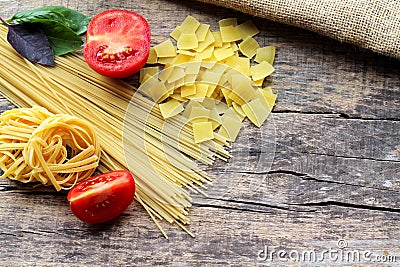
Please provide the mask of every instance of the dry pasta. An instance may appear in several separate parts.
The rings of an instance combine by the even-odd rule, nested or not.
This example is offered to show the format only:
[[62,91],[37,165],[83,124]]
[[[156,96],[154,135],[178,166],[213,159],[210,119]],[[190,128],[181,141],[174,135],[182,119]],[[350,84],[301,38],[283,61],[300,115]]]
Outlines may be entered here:
[[149,99],[139,94],[133,96],[135,88],[124,81],[110,79],[93,72],[80,55],[72,54],[57,58],[55,67],[49,68],[33,64],[19,56],[6,41],[6,27],[0,27],[0,54],[1,58],[0,77],[1,93],[19,107],[42,106],[54,113],[64,113],[87,119],[98,135],[102,153],[98,169],[103,172],[118,169],[128,169],[135,175],[137,188],[136,199],[141,203],[162,232],[167,237],[158,220],[165,220],[170,223],[175,223],[192,235],[184,226],[189,223],[188,212],[192,202],[189,192],[202,192],[201,188],[205,188],[210,179],[200,168],[197,161],[206,164],[212,164],[216,158],[226,159],[230,157],[227,149],[229,145],[226,139],[221,136],[215,135],[214,139],[201,144],[194,144],[191,125],[186,123],[186,119],[179,115],[165,121],[157,105]]
[[52,185],[58,190],[69,189],[78,182],[91,176],[98,165],[100,157],[100,147],[94,130],[88,122],[75,116],[64,114],[53,114],[41,107],[35,106],[31,108],[12,109],[2,113],[0,117],[0,167],[4,172],[2,176],[23,182],[39,182],[45,185]]

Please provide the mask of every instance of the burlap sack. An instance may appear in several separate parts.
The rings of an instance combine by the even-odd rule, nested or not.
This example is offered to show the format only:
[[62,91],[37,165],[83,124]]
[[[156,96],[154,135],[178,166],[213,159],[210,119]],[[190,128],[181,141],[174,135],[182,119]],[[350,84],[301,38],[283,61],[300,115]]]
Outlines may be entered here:
[[384,55],[400,59],[400,0],[200,0],[200,1],[230,8],[246,13],[265,18],[275,21],[303,28],[334,38],[343,42],[348,42]]

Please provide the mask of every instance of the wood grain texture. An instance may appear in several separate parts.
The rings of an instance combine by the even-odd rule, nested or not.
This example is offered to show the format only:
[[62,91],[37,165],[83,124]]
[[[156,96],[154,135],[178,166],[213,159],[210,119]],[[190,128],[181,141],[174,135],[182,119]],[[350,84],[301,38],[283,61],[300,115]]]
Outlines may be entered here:
[[[242,21],[250,18],[262,31],[256,38],[262,45],[277,45],[276,71],[270,81],[278,95],[278,102],[267,126],[260,129],[245,126],[232,150],[234,157],[229,164],[219,162],[206,170],[216,181],[208,190],[209,198],[195,196],[195,202],[190,211],[191,224],[187,227],[197,236],[193,239],[180,229],[166,223],[162,224],[170,238],[165,240],[141,206],[136,202],[120,217],[108,223],[92,226],[79,222],[69,210],[65,193],[56,193],[50,188],[34,187],[5,179],[0,180],[0,266],[237,266],[276,265],[299,266],[344,265],[377,266],[378,255],[395,256],[398,264],[400,260],[400,136],[400,62],[302,30],[233,11],[196,2],[158,0],[128,1],[69,0],[65,1],[0,1],[0,16],[7,18],[17,11],[47,5],[63,5],[91,15],[109,8],[126,8],[140,13],[147,18],[152,30],[152,43],[156,44],[166,39],[173,28],[190,14],[215,29],[220,18],[235,17]],[[320,257],[325,250],[338,250],[342,252],[370,252],[370,259],[363,258],[353,262],[329,258],[326,254],[323,261],[290,261],[287,254],[291,251],[302,253],[315,251]],[[286,259],[263,259],[265,247],[272,251],[287,251]],[[3,97],[0,101],[0,111],[14,107]],[[342,238],[349,245],[341,250],[336,243]],[[397,266],[386,258],[386,265]]]

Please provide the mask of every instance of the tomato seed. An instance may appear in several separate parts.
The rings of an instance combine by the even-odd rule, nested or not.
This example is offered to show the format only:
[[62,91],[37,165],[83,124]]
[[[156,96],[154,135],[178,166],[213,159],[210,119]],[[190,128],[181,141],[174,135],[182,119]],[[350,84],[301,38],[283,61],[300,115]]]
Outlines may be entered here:
[[105,50],[109,47],[105,45],[101,45],[103,46],[100,46],[98,51],[96,55],[96,59],[99,61],[107,63],[113,63],[119,61],[125,60],[129,57],[137,55],[138,51],[133,49],[130,47],[124,47],[123,51],[115,53],[107,53]]

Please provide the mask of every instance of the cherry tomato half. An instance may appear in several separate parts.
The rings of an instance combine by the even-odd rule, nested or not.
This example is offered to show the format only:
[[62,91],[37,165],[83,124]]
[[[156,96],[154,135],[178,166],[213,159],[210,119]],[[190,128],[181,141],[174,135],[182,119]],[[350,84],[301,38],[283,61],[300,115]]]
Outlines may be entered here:
[[76,217],[85,222],[92,224],[104,222],[112,219],[118,216],[127,209],[127,207],[133,202],[135,191],[135,183],[132,174],[124,170],[118,170],[91,177],[79,183],[70,190],[66,199],[69,201],[71,210],[75,215]]
[[146,62],[150,51],[150,28],[145,18],[134,12],[126,10],[107,10],[96,15],[89,23],[86,36],[86,43],[84,49],[84,57],[89,66],[97,72],[105,76],[113,78],[124,78],[132,75],[140,70]]

